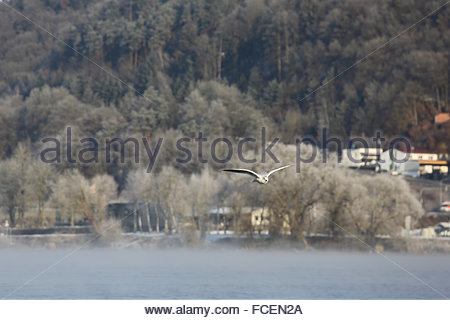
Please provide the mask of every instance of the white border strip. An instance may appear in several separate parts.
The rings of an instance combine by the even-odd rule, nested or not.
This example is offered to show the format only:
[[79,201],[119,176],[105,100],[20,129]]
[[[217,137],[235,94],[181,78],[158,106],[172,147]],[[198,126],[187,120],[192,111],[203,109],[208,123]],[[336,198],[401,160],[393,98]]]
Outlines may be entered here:
[[[85,319],[214,319],[345,319],[349,320],[372,319],[421,319],[445,319],[450,303],[444,300],[435,301],[425,300],[418,301],[404,300],[393,301],[379,300],[360,300],[356,301],[346,300],[210,300],[137,300],[130,301],[124,300],[32,300],[26,301],[13,300],[9,301],[0,301],[0,314],[3,319],[42,319],[49,320],[72,319],[76,320]],[[158,315],[145,313],[146,307],[159,307],[172,308],[172,314]],[[217,314],[213,310],[234,310],[233,314]],[[230,308],[238,308],[240,313],[236,315],[236,309]],[[197,314],[189,314],[195,310]],[[205,310],[209,310],[207,316]]]

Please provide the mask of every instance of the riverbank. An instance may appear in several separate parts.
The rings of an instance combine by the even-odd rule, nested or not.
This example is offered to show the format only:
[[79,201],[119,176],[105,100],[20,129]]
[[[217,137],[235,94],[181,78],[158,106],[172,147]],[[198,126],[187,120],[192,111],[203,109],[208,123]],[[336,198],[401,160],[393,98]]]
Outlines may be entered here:
[[369,244],[359,239],[352,237],[348,237],[337,240],[328,237],[318,236],[310,236],[306,238],[308,244],[306,245],[300,240],[295,240],[288,238],[280,238],[260,237],[256,238],[240,237],[222,237],[212,242],[212,245],[219,246],[255,249],[276,249],[313,250],[350,251],[366,252],[375,251],[380,253],[385,252],[424,254],[437,253],[450,253],[450,238],[432,238],[428,239],[415,237],[401,238],[377,238],[374,244]]
[[257,236],[253,237],[243,236],[209,234],[203,242],[198,242],[194,245],[186,243],[179,234],[169,235],[162,233],[124,233],[110,237],[103,237],[92,233],[70,232],[60,233],[21,234],[17,232],[19,234],[0,235],[0,249],[11,248],[53,249],[82,247],[91,248],[102,247],[127,248],[188,248],[192,247],[203,248],[229,248],[262,250],[267,249],[318,250],[349,251],[366,252],[370,251],[408,253],[450,253],[450,238],[432,238],[428,239],[415,237],[401,238],[382,238],[376,239],[375,243],[370,245],[358,239],[350,237],[343,238],[338,241],[328,237],[320,236],[307,236],[307,245],[300,240],[295,240],[288,238],[274,238],[267,236]]
[[182,239],[178,236],[169,236],[163,233],[155,234],[141,233],[123,234],[113,238],[100,236],[93,233],[57,234],[51,234],[16,235],[4,236],[0,236],[0,248],[23,248],[46,249],[85,247],[88,248],[107,247],[126,248],[154,248],[183,247]]

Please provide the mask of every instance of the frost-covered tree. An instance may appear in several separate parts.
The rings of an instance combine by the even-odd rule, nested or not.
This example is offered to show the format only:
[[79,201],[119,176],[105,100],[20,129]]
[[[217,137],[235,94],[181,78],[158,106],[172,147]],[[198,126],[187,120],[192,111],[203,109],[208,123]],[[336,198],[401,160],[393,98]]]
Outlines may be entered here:
[[355,228],[362,235],[366,237],[368,241],[374,241],[375,237],[379,235],[385,235],[396,236],[404,225],[405,219],[408,215],[417,220],[423,213],[423,209],[419,201],[413,196],[407,183],[400,177],[393,177],[385,175],[371,177],[361,177],[357,181],[361,187],[365,191],[362,197],[357,198],[357,206],[356,210],[352,211],[352,217]]
[[324,180],[321,189],[320,206],[324,215],[318,217],[317,221],[321,219],[325,228],[324,232],[328,233],[331,237],[336,238],[345,235],[346,231],[354,231],[351,218],[355,213],[356,208],[355,203],[363,196],[365,196],[366,189],[360,185],[360,178],[353,172],[346,168],[337,165],[329,164],[324,166],[322,174]]
[[29,179],[28,190],[29,196],[33,202],[37,204],[38,210],[38,214],[37,221],[38,225],[42,227],[44,223],[44,211],[45,205],[50,196],[52,191],[51,186],[52,182],[55,177],[55,171],[53,167],[48,164],[43,163],[35,159],[30,165],[28,169],[28,175]]
[[30,156],[29,147],[23,144],[19,144],[18,148],[12,158],[0,163],[0,195],[2,199],[3,206],[5,206],[9,216],[10,224],[13,227],[17,225],[17,217],[21,223],[23,223],[27,202],[29,179],[28,172],[29,174]]
[[73,226],[75,214],[79,213],[83,218],[88,219],[98,234],[101,230],[101,224],[104,220],[106,207],[109,201],[116,197],[117,190],[117,186],[112,177],[107,175],[102,175],[96,176],[91,180],[87,179],[75,170],[59,177],[53,188],[53,202],[61,209],[69,210],[71,223]]
[[263,191],[267,200],[267,207],[271,210],[273,218],[271,225],[271,232],[276,235],[280,234],[284,225],[287,224],[292,237],[301,239],[307,245],[305,234],[307,223],[307,219],[314,205],[318,204],[320,200],[320,193],[323,182],[323,176],[321,168],[314,164],[304,165],[299,174],[289,172],[295,169],[277,172],[278,175],[274,175],[272,180]]

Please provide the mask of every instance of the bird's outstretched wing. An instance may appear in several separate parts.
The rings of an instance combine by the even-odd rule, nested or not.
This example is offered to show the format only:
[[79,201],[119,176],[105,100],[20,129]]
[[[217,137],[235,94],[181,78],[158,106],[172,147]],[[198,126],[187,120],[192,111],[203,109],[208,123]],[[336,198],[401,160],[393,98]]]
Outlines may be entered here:
[[271,175],[273,173],[286,168],[293,166],[293,164],[291,164],[281,167],[273,169],[270,170],[266,172],[267,176],[267,177]]
[[250,175],[257,178],[259,175],[253,171],[252,170],[244,169],[224,169],[220,170],[223,171],[237,173],[245,174]]

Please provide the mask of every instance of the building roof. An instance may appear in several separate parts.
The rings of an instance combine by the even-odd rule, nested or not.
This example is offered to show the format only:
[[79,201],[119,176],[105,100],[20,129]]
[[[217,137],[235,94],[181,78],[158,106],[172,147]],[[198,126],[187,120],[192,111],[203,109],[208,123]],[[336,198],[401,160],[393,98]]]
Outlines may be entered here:
[[[209,212],[211,215],[218,214],[228,214],[233,213],[233,208],[229,207],[222,207],[218,208],[214,208],[209,210]],[[242,207],[241,210],[242,213],[248,213],[252,212],[263,209],[259,207]]]
[[450,222],[441,222],[436,226],[439,226],[443,228],[450,229]]
[[435,116],[435,124],[440,124],[444,123],[448,121],[450,121],[450,113],[440,113]]
[[[412,147],[409,153],[418,154],[435,154],[435,153],[425,149],[419,149]],[[402,152],[406,153],[409,151],[403,148],[398,148],[396,149]]]
[[444,160],[435,160],[437,161],[431,160],[421,160],[420,159],[419,164],[424,165],[444,165],[444,166],[448,165],[448,162]]

